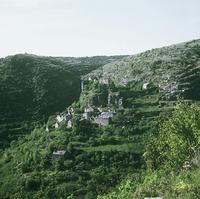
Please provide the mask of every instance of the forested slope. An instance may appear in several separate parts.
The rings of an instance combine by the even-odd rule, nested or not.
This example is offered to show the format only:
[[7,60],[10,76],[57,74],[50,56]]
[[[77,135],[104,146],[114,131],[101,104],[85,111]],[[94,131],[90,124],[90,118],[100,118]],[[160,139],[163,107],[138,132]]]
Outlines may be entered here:
[[17,138],[21,134],[27,133],[33,126],[39,123],[47,121],[48,117],[56,112],[63,111],[68,106],[78,99],[80,92],[80,76],[87,73],[96,68],[114,60],[120,59],[124,56],[116,56],[110,57],[102,56],[79,58],[61,57],[57,58],[51,57],[42,57],[26,54],[18,54],[20,55],[10,56],[0,60],[0,141],[0,145],[1,147],[5,146],[9,139]]

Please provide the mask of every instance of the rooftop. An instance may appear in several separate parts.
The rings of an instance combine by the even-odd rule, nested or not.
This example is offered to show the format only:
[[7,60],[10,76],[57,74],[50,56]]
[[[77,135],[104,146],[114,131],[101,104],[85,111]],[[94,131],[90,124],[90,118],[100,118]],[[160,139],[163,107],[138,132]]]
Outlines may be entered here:
[[67,152],[64,150],[57,150],[59,151],[55,151],[54,150],[53,155],[63,155]]

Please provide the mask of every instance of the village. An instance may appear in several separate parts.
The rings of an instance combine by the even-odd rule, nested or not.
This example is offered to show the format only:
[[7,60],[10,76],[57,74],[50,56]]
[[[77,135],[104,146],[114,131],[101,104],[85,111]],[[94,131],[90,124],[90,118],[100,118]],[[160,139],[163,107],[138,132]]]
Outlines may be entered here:
[[[124,109],[123,102],[123,97],[121,96],[119,91],[113,91],[109,88],[112,82],[108,76],[104,76],[102,77],[89,77],[85,80],[81,80],[81,89],[82,93],[80,94],[84,95],[85,89],[85,85],[89,83],[90,84],[97,83],[105,87],[108,91],[107,97],[106,98],[107,102],[105,107],[104,105],[104,107],[100,104],[97,106],[94,105],[91,100],[88,99],[88,102],[83,109],[83,110],[80,115],[80,110],[79,110],[75,107],[71,106],[67,107],[66,111],[62,112],[63,113],[56,114],[53,126],[49,127],[50,126],[46,126],[46,132],[50,132],[49,131],[50,128],[59,129],[60,126],[64,125],[69,130],[73,128],[73,119],[75,115],[76,117],[77,111],[80,116],[81,114],[81,119],[79,120],[86,120],[90,122],[98,125],[102,127],[105,127],[109,125],[116,114],[116,110]],[[166,81],[161,84],[157,85],[160,93],[167,92],[171,94],[178,92],[178,85],[174,82],[173,81],[171,85]],[[54,151],[52,155],[52,159],[54,160],[59,157],[63,157],[64,156],[66,151],[64,150],[56,150],[58,151]],[[150,82],[146,82],[142,84],[141,90],[145,92],[146,91],[152,88],[152,86]],[[164,102],[163,100],[159,102],[160,106],[166,105],[165,104],[165,100]],[[171,103],[172,106],[176,104],[173,100]]]
[[[118,108],[123,108],[123,98],[121,97],[119,92],[114,92],[110,91],[108,92],[107,101],[107,106],[102,108],[102,106],[96,107],[98,106],[94,106],[90,101],[90,103],[88,102],[86,106],[85,105],[84,110],[81,115],[81,120],[87,120],[98,125],[103,127],[109,125],[112,119],[116,113],[113,109],[113,107]],[[72,129],[73,125],[73,118],[76,114],[76,108],[69,106],[66,110],[65,112],[56,115],[55,118],[55,122],[51,128],[54,127],[52,128],[58,129],[61,125],[65,125],[67,129]],[[88,78],[89,83],[90,82],[94,81],[94,82],[98,81],[101,85],[106,85],[108,88],[111,81],[108,77],[103,77],[98,80],[96,78],[92,79],[93,78]],[[60,158],[64,157],[66,151],[64,150],[56,150],[58,151],[53,151],[52,158],[52,160],[57,160],[55,159]],[[81,82],[81,86],[82,94],[84,91],[84,81]],[[46,132],[49,132],[50,127],[46,126]]]
[[[106,126],[109,125],[110,121],[116,113],[112,110],[112,107],[123,108],[123,98],[121,97],[119,92],[115,92],[109,91],[107,98],[107,107],[102,108],[101,106],[99,107],[94,106],[93,104],[88,102],[89,103],[85,106],[84,111],[82,114],[82,120],[85,119],[102,126]],[[64,123],[66,124],[66,128],[72,128],[72,125],[73,117],[76,113],[75,108],[71,107],[67,107],[67,111],[56,115],[55,122],[52,126],[56,129],[59,128],[60,124]],[[107,78],[100,78],[99,81],[100,84],[109,86],[110,82],[110,79],[106,77]],[[84,82],[81,82],[82,93],[83,91],[84,93]],[[92,80],[91,78],[88,78],[89,81],[97,81],[96,79]],[[46,130],[47,132],[49,128],[47,126]]]

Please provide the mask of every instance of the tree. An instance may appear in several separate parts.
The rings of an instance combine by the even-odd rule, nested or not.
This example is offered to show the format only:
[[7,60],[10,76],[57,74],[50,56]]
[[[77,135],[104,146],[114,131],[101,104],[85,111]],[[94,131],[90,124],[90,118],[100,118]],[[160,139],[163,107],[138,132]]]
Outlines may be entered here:
[[185,161],[190,161],[194,155],[195,151],[199,148],[200,140],[200,108],[197,104],[189,105],[185,102],[178,102],[175,110],[172,115],[173,116],[163,123],[163,124],[160,128],[159,133],[157,138],[153,138],[149,143],[146,148],[146,152],[143,154],[146,160],[147,166],[150,169],[162,168],[167,169],[177,169],[182,167]]

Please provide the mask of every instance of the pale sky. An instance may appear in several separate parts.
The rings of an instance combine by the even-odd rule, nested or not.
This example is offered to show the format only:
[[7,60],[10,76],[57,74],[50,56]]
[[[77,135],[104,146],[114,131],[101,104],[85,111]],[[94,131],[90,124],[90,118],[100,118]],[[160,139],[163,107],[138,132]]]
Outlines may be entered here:
[[200,38],[200,0],[0,0],[0,57],[25,52],[39,55],[56,56],[87,56],[100,55],[133,54],[150,49],[181,42]]

